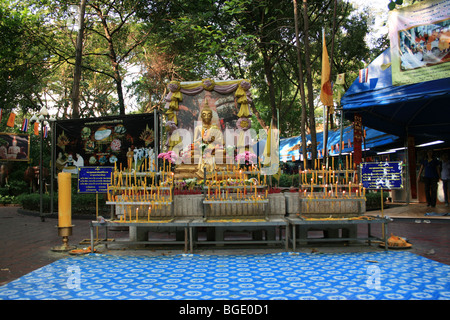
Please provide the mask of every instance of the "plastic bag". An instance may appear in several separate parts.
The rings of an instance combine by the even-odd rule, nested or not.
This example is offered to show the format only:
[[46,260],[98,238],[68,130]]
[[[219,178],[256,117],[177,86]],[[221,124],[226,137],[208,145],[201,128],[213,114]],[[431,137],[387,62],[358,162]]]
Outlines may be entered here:
[[445,202],[445,198],[443,186],[443,181],[440,180],[438,183],[438,190],[437,195],[438,193],[438,198],[439,202]]

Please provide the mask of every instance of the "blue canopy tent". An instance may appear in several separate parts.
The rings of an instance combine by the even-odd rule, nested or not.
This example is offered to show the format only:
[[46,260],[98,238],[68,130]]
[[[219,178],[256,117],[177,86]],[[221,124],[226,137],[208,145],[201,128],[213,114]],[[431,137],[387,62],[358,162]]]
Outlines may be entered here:
[[[365,134],[364,144],[363,148],[366,149],[380,147],[395,142],[399,137],[370,128],[366,127],[364,128]],[[280,139],[280,161],[291,161],[294,156],[295,161],[300,159],[301,151],[301,136],[297,136],[283,139]],[[328,133],[328,137],[327,148],[330,156],[334,156],[339,154],[339,149],[341,148],[340,129],[335,130],[330,130]],[[345,154],[353,151],[353,129],[352,125],[347,127],[343,128],[343,136],[342,140],[344,143],[344,148],[340,151]],[[322,152],[323,146],[323,132],[318,132],[316,135],[318,143],[317,150]],[[307,135],[307,141],[310,140],[310,135]],[[320,153],[319,159],[323,157]]]
[[[414,144],[421,144],[441,140],[445,142],[441,146],[450,145],[450,78],[446,78],[407,85],[393,86],[392,81],[390,49],[387,49],[368,66],[369,81],[360,83],[357,78],[340,101],[343,106],[344,116],[348,119],[353,120],[356,113],[362,117],[362,124],[400,137],[404,147],[409,136],[414,137]],[[408,150],[408,168],[406,178],[410,183],[404,184],[411,190],[406,192],[406,203],[411,198],[417,198],[416,172],[415,161],[410,161],[409,154],[416,156],[413,150]]]
[[390,49],[387,49],[368,66],[369,81],[360,83],[358,78],[354,81],[341,100],[344,112],[344,116],[348,119],[353,120],[355,114],[361,114],[363,125],[395,135],[403,138],[409,135],[414,136],[417,144],[437,140],[443,140],[450,143],[450,78],[447,78],[414,84],[399,86],[392,86]]

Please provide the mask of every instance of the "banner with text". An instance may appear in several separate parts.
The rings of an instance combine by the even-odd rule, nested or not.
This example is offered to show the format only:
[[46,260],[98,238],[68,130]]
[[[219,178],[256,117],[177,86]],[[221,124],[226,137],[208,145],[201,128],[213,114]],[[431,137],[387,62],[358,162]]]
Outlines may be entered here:
[[391,51],[392,81],[393,85],[403,85],[428,81],[449,77],[450,71],[450,53],[449,49],[450,41],[450,0],[427,0],[396,10],[390,11],[388,20]]
[[361,172],[361,181],[364,188],[369,189],[403,189],[402,166],[402,162],[389,162],[366,162],[360,164]]

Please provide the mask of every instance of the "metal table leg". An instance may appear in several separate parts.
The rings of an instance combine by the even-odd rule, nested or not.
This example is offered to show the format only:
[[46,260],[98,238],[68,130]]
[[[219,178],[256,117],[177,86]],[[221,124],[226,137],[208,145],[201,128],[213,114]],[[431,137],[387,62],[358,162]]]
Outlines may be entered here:
[[191,227],[189,227],[189,236],[190,248],[190,252],[193,253],[193,228]]
[[389,223],[385,222],[383,223],[385,227],[384,228],[385,231],[384,236],[385,247],[385,251],[388,251],[388,236],[387,238],[388,230],[388,224]]
[[184,229],[185,236],[184,237],[185,242],[184,251],[186,254],[188,249],[188,247],[187,249],[188,245],[188,229],[186,226]]
[[292,230],[293,228],[292,233],[293,249],[294,253],[296,250],[296,225],[293,225]]
[[[288,251],[289,249],[289,223],[287,223],[285,229],[285,250]],[[280,227],[280,240],[282,237],[282,231]]]
[[90,226],[90,237],[91,249],[91,253],[94,253],[94,228],[91,221]]

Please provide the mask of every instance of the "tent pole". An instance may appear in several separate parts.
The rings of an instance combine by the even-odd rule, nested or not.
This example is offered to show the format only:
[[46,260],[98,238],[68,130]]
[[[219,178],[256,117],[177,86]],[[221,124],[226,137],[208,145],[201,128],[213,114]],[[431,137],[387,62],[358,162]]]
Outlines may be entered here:
[[406,127],[406,139],[404,142],[406,157],[406,182],[406,186],[405,190],[406,194],[406,205],[409,205],[411,201],[411,182],[410,167],[411,169],[410,161],[412,160],[410,156],[410,145],[409,140],[408,127]]
[[339,154],[339,164],[341,161],[342,152],[343,132],[343,118],[344,112],[342,107],[340,110],[340,137]]

